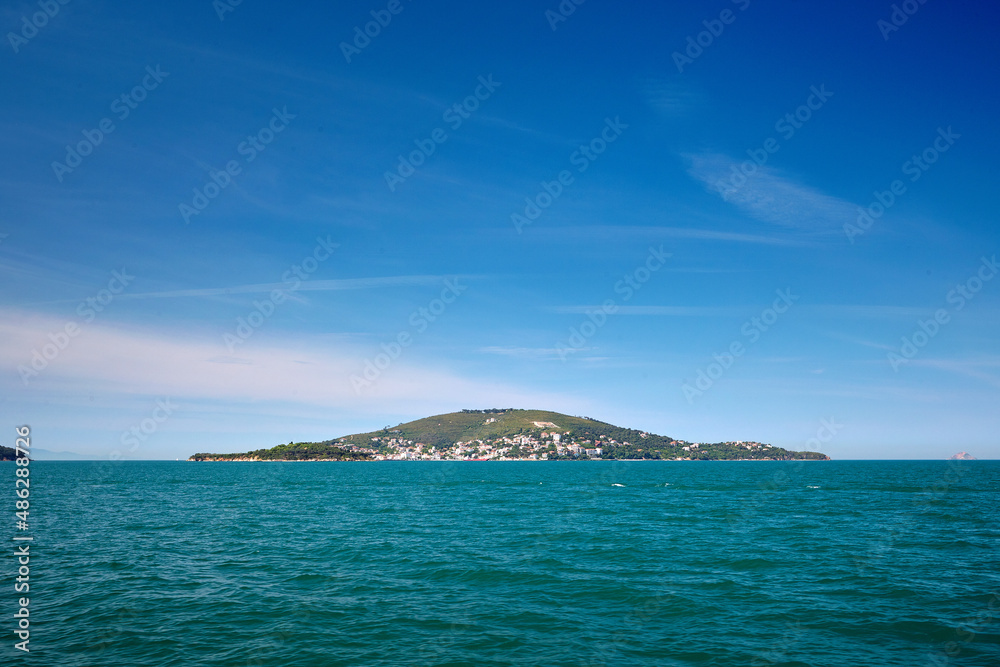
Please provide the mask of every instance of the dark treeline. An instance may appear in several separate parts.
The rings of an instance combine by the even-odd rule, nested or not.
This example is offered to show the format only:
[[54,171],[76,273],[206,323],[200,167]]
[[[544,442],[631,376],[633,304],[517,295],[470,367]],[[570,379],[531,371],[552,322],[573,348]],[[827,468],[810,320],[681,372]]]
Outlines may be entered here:
[[190,460],[224,460],[247,459],[272,460],[313,460],[318,459],[341,460],[368,460],[372,458],[368,453],[351,451],[325,443],[291,443],[268,449],[262,449],[244,453],[228,454],[221,454],[199,453],[192,456]]

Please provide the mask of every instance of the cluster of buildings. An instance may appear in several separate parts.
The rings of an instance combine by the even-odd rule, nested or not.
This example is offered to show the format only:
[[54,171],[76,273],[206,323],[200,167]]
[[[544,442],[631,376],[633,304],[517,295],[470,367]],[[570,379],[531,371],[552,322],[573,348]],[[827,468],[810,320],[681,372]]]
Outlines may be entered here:
[[601,458],[606,445],[620,444],[611,438],[607,441],[576,440],[564,441],[568,433],[543,432],[538,435],[528,434],[456,442],[451,445],[438,447],[395,436],[372,436],[370,446],[363,447],[347,443],[337,443],[342,447],[351,451],[367,453],[377,460],[546,460],[550,458],[573,457]]
[[723,444],[731,445],[751,451],[770,448],[770,445],[766,445],[755,441],[730,441]]
[[[587,439],[553,430],[545,430],[539,432],[455,442],[449,445],[435,446],[404,438],[398,431],[383,436],[372,436],[369,443],[359,446],[346,441],[334,443],[344,449],[369,455],[373,460],[448,460],[481,461],[541,460],[575,458],[601,459],[611,447],[619,446],[630,447],[630,442],[619,442],[612,438]],[[669,443],[676,448],[670,458],[677,461],[702,458],[702,444],[673,440]],[[771,446],[753,441],[731,441],[721,444],[749,451],[757,457],[766,456]],[[647,438],[648,434],[640,434],[640,438]],[[638,449],[639,457],[644,449]]]
[[[353,452],[363,453],[375,460],[449,460],[480,461],[491,460],[508,461],[513,460],[592,459],[624,457],[647,457],[680,460],[703,459],[718,446],[656,438],[653,443],[648,432],[634,432],[637,447],[626,441],[619,442],[608,435],[578,434],[562,430],[552,422],[534,422],[535,429],[526,429],[521,433],[504,436],[492,436],[436,446],[406,438],[401,430],[395,429],[370,436],[370,441],[359,445],[346,441],[336,442],[338,446]],[[753,441],[731,441],[722,444],[732,448],[748,450],[751,458],[766,457],[770,446]],[[485,415],[483,426],[497,422],[496,416]],[[748,458],[744,455],[729,455],[736,459]]]

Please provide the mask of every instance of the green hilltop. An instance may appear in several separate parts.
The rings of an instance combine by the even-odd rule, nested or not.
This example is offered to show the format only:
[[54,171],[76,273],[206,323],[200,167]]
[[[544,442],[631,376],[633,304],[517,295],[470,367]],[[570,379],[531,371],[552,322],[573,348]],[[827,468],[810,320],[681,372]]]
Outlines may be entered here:
[[[528,431],[557,430],[583,430],[602,423],[585,417],[573,417],[555,412],[536,410],[493,409],[489,410],[470,410],[433,416],[372,432],[346,436],[338,440],[355,444],[368,444],[372,437],[394,436],[438,447],[449,445],[461,441],[493,439],[518,435]],[[557,429],[536,426],[535,422],[556,424]],[[490,418],[496,421],[487,423]]]
[[757,442],[732,441],[719,443],[695,443],[618,426],[587,417],[576,417],[551,411],[511,409],[470,410],[433,416],[365,433],[349,435],[318,443],[296,443],[239,454],[196,454],[189,460],[351,460],[414,459],[452,460],[580,459],[754,460],[829,459],[826,455],[814,452],[795,452]]

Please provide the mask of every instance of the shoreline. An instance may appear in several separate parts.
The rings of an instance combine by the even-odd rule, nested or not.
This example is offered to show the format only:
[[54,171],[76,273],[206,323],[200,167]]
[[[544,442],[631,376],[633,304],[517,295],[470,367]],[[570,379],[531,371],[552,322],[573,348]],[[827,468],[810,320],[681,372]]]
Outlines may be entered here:
[[563,459],[559,460],[539,459],[497,459],[479,460],[457,459],[391,459],[369,460],[315,459],[207,459],[195,460],[188,458],[184,462],[205,463],[314,463],[323,462],[346,463],[374,463],[395,462],[418,463],[486,463],[509,462],[560,463],[601,462],[661,462],[684,463],[741,462],[824,462],[834,460],[830,458],[822,459],[704,459]]

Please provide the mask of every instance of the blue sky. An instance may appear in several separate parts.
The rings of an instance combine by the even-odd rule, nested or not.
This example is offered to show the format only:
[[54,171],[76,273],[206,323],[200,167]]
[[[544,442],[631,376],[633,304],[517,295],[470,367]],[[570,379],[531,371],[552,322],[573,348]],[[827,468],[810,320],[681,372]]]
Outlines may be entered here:
[[[160,5],[74,0],[46,18],[36,2],[7,3],[0,12],[3,29],[0,191],[0,339],[4,430],[30,423],[37,447],[101,458],[183,458],[197,451],[243,451],[295,440],[318,440],[462,408],[531,407],[584,415],[694,441],[754,439],[798,450],[823,433],[822,451],[836,458],[943,458],[963,449],[983,459],[998,457],[1000,283],[990,262],[1000,251],[995,202],[998,148],[996,8],[928,1],[894,26],[892,3],[609,3],[590,0],[556,21],[559,3],[368,2],[216,5],[207,0]],[[386,16],[365,43],[354,30]],[[859,225],[859,206],[879,214]]]

